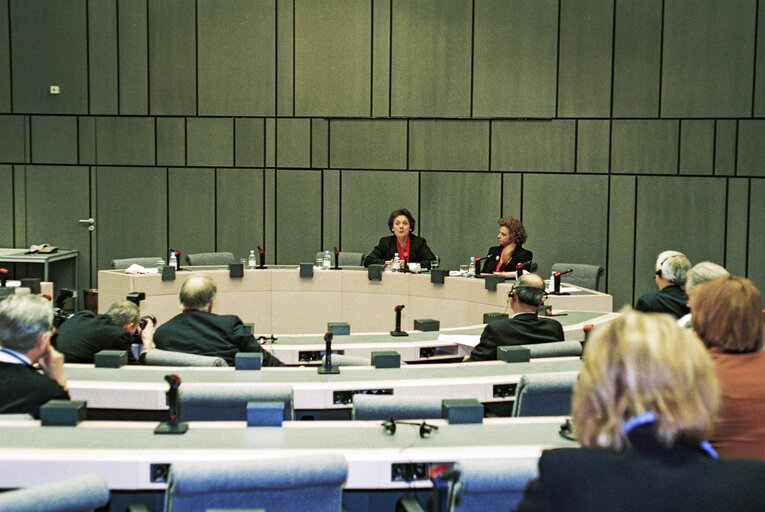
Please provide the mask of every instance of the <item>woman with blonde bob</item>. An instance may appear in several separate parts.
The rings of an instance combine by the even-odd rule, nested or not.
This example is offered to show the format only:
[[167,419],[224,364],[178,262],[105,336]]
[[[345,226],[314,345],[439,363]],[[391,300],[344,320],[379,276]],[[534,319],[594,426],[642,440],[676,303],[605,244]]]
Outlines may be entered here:
[[626,308],[620,318],[593,330],[585,347],[583,368],[574,393],[572,412],[573,433],[583,447],[551,450],[543,453],[539,463],[539,477],[530,483],[518,511],[599,511],[603,510],[642,511],[761,510],[765,499],[765,462],[749,460],[720,460],[707,441],[719,406],[719,390],[713,364],[703,345],[691,331],[678,327],[674,318],[664,314],[644,314]]

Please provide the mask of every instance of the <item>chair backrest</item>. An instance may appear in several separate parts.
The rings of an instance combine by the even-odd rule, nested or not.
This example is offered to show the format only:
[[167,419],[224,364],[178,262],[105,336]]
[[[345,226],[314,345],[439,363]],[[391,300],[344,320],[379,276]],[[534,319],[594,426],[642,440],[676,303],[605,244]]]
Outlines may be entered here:
[[578,372],[555,372],[523,375],[516,389],[515,400],[513,405],[512,416],[564,416],[570,414],[573,389],[578,377]]
[[107,504],[110,498],[109,488],[105,480],[99,474],[88,474],[77,477],[18,490],[0,493],[0,512],[16,512],[20,511],[31,512],[79,512],[92,511]]
[[[339,266],[362,266],[365,257],[365,253],[355,252],[346,252],[340,251],[338,256],[338,262]],[[315,259],[323,257],[325,251],[316,251]],[[331,259],[331,265],[334,266],[334,255],[333,251],[330,251]]]
[[248,402],[254,401],[265,402],[284,402],[284,420],[294,420],[294,412],[292,388],[290,384],[268,384],[233,382],[231,383],[183,383],[179,389],[179,398],[181,406],[181,420],[186,421],[242,421],[247,419],[246,407]]
[[186,264],[193,266],[210,265],[226,265],[238,263],[232,252],[211,252],[207,253],[185,254]]
[[157,267],[157,261],[165,259],[160,256],[154,257],[141,257],[131,258],[115,259],[111,260],[111,269],[125,269],[135,264],[148,268],[152,268]]
[[[371,366],[371,358],[367,357],[359,356],[350,356],[342,354],[333,354],[331,360],[332,364],[336,366]],[[324,364],[325,362],[326,356],[322,356],[321,363]]]
[[497,510],[500,503],[502,510],[512,510],[521,502],[528,482],[538,476],[538,457],[525,457],[511,460],[479,461],[467,461],[456,464],[455,469],[460,473],[457,482],[458,503],[454,510],[456,512],[481,512],[489,510]]
[[530,358],[564,357],[567,356],[581,356],[582,352],[582,344],[578,341],[562,341],[558,342],[550,342],[522,345],[524,347],[530,349]]
[[604,272],[603,267],[596,265],[573,263],[555,263],[552,267],[552,272],[572,270],[572,272],[561,277],[562,281],[568,283],[593,290],[598,290],[600,278]]
[[211,508],[232,509],[264,509],[269,511],[290,512],[296,511],[337,512],[342,511],[342,486],[348,475],[348,466],[342,454],[304,455],[233,462],[185,462],[173,463],[170,470],[165,500],[165,512],[203,512]]
[[416,419],[426,419],[441,418],[442,397],[424,396],[369,395],[355,394],[353,398],[352,419],[357,420],[388,420],[392,418],[397,420]]
[[157,349],[151,349],[144,353],[141,358],[141,362],[148,365],[171,366],[190,366],[209,367],[216,366],[216,367],[229,366],[223,358],[214,356],[209,356]]

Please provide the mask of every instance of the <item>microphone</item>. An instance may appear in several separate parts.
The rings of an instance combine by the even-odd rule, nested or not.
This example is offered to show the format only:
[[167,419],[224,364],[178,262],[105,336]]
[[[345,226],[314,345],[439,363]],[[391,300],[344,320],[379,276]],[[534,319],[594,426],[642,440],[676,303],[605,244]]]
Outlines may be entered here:
[[176,271],[181,271],[181,252],[176,250],[172,252],[175,254],[176,258],[177,266]]
[[516,266],[516,279],[522,276],[524,271],[523,265],[522,263],[518,263]]
[[6,287],[8,270],[5,268],[0,268],[0,287]]
[[555,272],[559,275],[564,275],[573,272],[573,269],[569,269],[567,270],[561,271],[559,272]]
[[555,295],[568,295],[568,293],[563,293],[560,291],[561,281],[561,275],[567,274],[573,271],[573,269],[567,269],[569,270],[553,272],[551,278],[553,281],[553,288],[552,293]]
[[339,367],[332,365],[331,358],[332,350],[331,345],[334,335],[332,332],[327,332],[324,334],[325,348],[325,352],[324,363],[319,367],[318,372],[320,374],[340,374]]
[[265,262],[265,251],[258,245],[257,247],[259,255],[259,266],[256,268],[262,269],[266,269]]
[[181,404],[178,395],[181,380],[179,376],[175,374],[169,374],[164,376],[164,380],[169,384],[169,388],[166,394],[166,398],[168,406],[169,420],[161,423],[154,429],[154,434],[184,434],[188,429],[188,424],[180,421],[181,417]]
[[397,305],[394,309],[396,314],[396,318],[395,329],[392,331],[390,331],[391,336],[408,336],[408,333],[402,330],[401,329],[401,311],[404,309],[405,305]]
[[334,251],[333,249],[335,259],[334,263],[334,267],[333,270],[340,270],[339,263],[339,251],[337,247],[334,247]]
[[474,260],[475,266],[475,277],[477,277],[481,275],[481,267],[480,263],[481,259],[478,257],[477,256]]

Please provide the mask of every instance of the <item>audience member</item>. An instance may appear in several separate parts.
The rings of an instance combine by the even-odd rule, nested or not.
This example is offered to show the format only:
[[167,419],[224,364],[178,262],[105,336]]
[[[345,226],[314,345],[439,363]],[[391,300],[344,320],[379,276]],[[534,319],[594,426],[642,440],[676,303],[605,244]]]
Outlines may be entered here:
[[649,511],[697,512],[705,510],[761,511],[765,501],[765,462],[753,460],[721,460],[706,441],[712,430],[720,399],[713,363],[703,346],[691,331],[679,327],[668,315],[644,314],[627,310],[621,317],[594,329],[585,347],[582,372],[574,392],[572,411],[573,434],[583,447],[548,450],[542,453],[539,463],[539,477],[531,482],[517,511]]
[[[709,261],[704,261],[695,265],[688,271],[685,286],[685,290],[686,294],[689,298],[689,308],[690,306],[690,298],[694,290],[701,284],[705,282],[710,281],[724,275],[730,274],[724,267]],[[678,326],[691,328],[691,322],[692,312],[689,312],[678,320]]]
[[[52,399],[70,399],[67,390],[67,382],[63,367],[64,357],[49,344],[52,331],[53,309],[49,301],[37,295],[13,295],[0,302],[0,364],[0,413],[24,413],[39,417],[39,407]],[[35,370],[34,363],[39,363],[42,373]]]
[[722,407],[715,433],[711,440],[714,447],[724,456],[765,458],[765,352],[761,352],[763,345],[763,316],[761,295],[750,280],[741,277],[723,276],[698,287],[691,297],[692,318],[693,328],[707,347],[714,362],[722,391]]
[[222,357],[232,367],[235,363],[236,352],[259,352],[263,354],[263,366],[283,366],[283,363],[262,348],[251,334],[247,333],[240,318],[233,315],[219,315],[212,313],[213,306],[217,291],[216,283],[209,277],[204,275],[195,275],[186,279],[181,288],[179,296],[184,311],[157,328],[154,338],[157,348],[166,350],[204,355]]
[[494,321],[487,324],[481,336],[479,344],[473,349],[467,361],[474,361],[497,360],[497,347],[504,346],[539,343],[564,340],[564,335],[561,323],[549,318],[541,318],[537,316],[537,310],[545,298],[544,282],[537,274],[529,273],[521,276],[516,282],[509,294],[509,306],[514,313],[511,318]]
[[677,251],[664,251],[657,258],[655,269],[655,280],[658,290],[645,294],[638,299],[635,305],[636,310],[646,312],[652,312],[669,313],[678,319],[689,312],[687,304],[688,298],[683,288],[686,282],[686,276],[691,267],[690,261],[685,255]]

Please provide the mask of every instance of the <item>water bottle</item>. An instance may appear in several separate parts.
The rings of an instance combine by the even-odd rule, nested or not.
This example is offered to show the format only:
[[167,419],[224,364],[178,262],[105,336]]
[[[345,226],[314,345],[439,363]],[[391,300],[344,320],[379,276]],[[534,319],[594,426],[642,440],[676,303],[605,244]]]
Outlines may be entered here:
[[323,269],[330,269],[331,265],[331,259],[330,252],[327,250],[324,255],[322,266]]
[[248,265],[251,269],[252,268],[256,267],[257,263],[255,254],[255,250],[250,250],[248,260]]
[[392,269],[395,271],[399,271],[401,267],[401,262],[399,258],[399,253],[394,253],[394,258],[392,262]]
[[171,251],[169,260],[168,265],[177,269],[178,264],[176,256],[174,252],[172,252]]
[[475,257],[470,257],[470,261],[468,271],[468,277],[473,277],[475,276],[476,270]]
[[552,270],[551,275],[548,283],[547,292],[553,293],[554,292],[555,286],[555,275],[554,277],[555,272],[553,271]]

